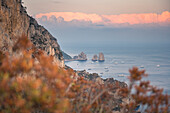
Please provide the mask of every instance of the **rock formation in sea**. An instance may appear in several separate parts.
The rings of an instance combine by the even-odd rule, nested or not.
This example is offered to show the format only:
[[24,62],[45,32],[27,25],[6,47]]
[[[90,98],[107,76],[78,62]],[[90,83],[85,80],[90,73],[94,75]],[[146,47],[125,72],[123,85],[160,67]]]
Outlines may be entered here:
[[98,56],[96,55],[94,55],[92,59],[92,61],[97,61],[98,60]]
[[103,53],[99,53],[99,59],[98,59],[100,62],[105,61],[104,54]]
[[7,51],[10,53],[12,51],[12,47],[17,41],[19,36],[20,37],[23,35],[27,36],[29,39],[37,49],[40,49],[44,51],[49,55],[51,55],[55,57],[54,61],[58,63],[59,66],[64,67],[64,59],[59,45],[56,39],[42,26],[38,24],[36,20],[27,14],[26,9],[22,4],[22,0],[0,0],[0,50],[4,52]]
[[87,55],[83,52],[81,52],[78,56],[74,56],[73,59],[73,60],[82,61],[86,61],[87,59]]

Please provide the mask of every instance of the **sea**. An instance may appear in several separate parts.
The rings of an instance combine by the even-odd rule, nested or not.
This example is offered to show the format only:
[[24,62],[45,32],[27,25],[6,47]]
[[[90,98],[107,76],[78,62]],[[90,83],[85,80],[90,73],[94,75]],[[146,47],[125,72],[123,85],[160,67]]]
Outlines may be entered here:
[[[87,55],[88,59],[87,61],[73,61],[65,62],[65,64],[71,67],[76,70],[85,70],[88,72],[93,73],[97,73],[103,78],[113,78],[120,81],[128,83],[129,69],[132,69],[134,66],[139,68],[139,70],[145,70],[148,75],[149,76],[143,79],[144,80],[149,80],[151,83],[153,85],[164,89],[164,93],[166,93],[170,94],[170,47],[168,46],[139,46],[141,47],[136,46],[130,47],[132,46],[126,47],[128,46],[124,47],[120,46],[110,47],[105,46],[101,47],[90,47],[86,46],[80,47],[68,47],[64,48],[64,51],[73,57],[73,56],[77,55],[81,52],[83,52]],[[91,60],[94,55],[97,54],[97,56],[100,52],[104,53],[105,58],[105,62],[94,62]]]

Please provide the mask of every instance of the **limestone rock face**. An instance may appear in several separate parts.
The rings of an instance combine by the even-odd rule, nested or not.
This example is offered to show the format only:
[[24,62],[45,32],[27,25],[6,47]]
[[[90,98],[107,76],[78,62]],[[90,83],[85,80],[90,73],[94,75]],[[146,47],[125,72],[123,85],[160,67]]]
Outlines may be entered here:
[[42,26],[38,24],[36,20],[28,15],[26,11],[26,8],[22,6],[22,0],[0,0],[0,50],[2,51],[6,51],[10,52],[14,43],[17,41],[17,37],[19,37],[23,35],[26,35],[35,46],[37,48],[43,50],[49,55],[51,55],[55,57],[56,61],[59,65],[59,66],[64,67],[64,60],[59,44],[58,44],[56,39]]
[[104,55],[103,53],[99,53],[99,61],[104,61],[105,60]]
[[98,56],[96,55],[94,55],[92,59],[92,61],[97,61],[98,60]]

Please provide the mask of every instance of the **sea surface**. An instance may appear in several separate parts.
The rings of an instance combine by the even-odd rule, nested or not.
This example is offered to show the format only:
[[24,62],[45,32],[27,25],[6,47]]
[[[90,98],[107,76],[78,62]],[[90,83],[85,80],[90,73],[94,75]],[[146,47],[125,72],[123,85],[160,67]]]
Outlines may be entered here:
[[[147,74],[149,74],[149,76],[144,80],[150,80],[152,85],[154,85],[160,88],[164,88],[164,92],[170,94],[170,47],[166,46],[165,47],[159,46],[146,46],[137,47],[139,46],[130,47],[132,46],[126,47],[119,46],[117,47],[109,47],[105,46],[103,47],[72,47],[64,48],[65,52],[72,56],[78,55],[81,52],[85,52],[83,53],[87,54],[88,60],[86,61],[75,61],[65,62],[65,64],[71,67],[76,70],[85,70],[88,72],[93,73],[97,73],[103,78],[112,78],[128,83],[128,81],[127,77],[129,74],[129,69],[130,69],[135,66],[139,68],[140,70],[145,69]],[[92,62],[91,60],[94,54],[99,54],[99,52],[103,52],[105,57],[105,62]]]

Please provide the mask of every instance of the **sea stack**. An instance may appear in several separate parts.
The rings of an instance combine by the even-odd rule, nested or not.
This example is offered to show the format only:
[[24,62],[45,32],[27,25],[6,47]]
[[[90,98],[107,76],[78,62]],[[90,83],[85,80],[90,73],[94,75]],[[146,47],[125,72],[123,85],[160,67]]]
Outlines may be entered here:
[[83,52],[81,52],[78,56],[78,60],[82,61],[86,61],[87,59],[87,57],[85,53]]
[[92,59],[92,61],[97,61],[98,60],[98,56],[96,55],[94,55]]
[[80,61],[86,61],[87,59],[87,55],[83,52],[81,52],[78,56],[74,56],[73,59],[73,60],[77,61],[75,60]]
[[103,53],[99,53],[99,61],[101,62],[105,61],[104,54]]

